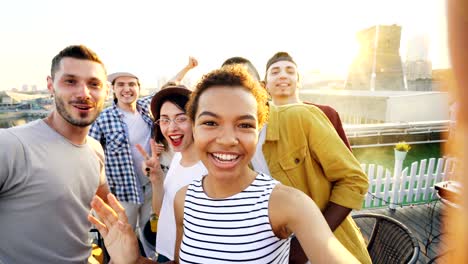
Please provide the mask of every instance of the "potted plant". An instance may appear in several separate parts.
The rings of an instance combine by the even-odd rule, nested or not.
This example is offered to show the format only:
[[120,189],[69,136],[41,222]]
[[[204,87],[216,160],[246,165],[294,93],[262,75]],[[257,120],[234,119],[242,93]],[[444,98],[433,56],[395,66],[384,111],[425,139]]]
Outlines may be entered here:
[[411,148],[411,146],[407,143],[404,141],[399,141],[395,146],[394,151],[395,155],[395,159],[400,160],[404,160],[408,152]]

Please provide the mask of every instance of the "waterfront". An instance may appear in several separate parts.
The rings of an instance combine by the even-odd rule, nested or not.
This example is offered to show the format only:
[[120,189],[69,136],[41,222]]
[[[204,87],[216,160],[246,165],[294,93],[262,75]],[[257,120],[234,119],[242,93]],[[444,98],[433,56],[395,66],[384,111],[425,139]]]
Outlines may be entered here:
[[47,112],[37,112],[33,113],[21,112],[2,112],[4,113],[0,113],[0,128],[7,128],[15,126],[23,125],[34,120],[45,117],[47,114]]

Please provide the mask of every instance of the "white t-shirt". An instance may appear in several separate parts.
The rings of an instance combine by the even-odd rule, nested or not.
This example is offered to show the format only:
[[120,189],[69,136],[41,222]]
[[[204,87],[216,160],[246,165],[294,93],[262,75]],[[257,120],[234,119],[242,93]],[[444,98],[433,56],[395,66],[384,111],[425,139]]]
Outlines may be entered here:
[[267,125],[265,124],[261,130],[259,134],[259,137],[258,142],[256,147],[256,151],[253,157],[252,158],[251,163],[253,167],[256,172],[265,174],[270,175],[269,169],[266,161],[262,151],[262,147],[265,141],[266,137],[266,135]]
[[138,177],[139,181],[142,186],[148,184],[149,180],[147,176],[145,176],[141,168],[144,158],[141,154],[136,147],[136,144],[140,144],[150,156],[151,154],[150,143],[151,135],[151,129],[143,119],[141,115],[137,110],[135,113],[128,112],[121,109],[119,110],[123,115],[123,120],[127,127],[128,138],[130,146],[131,151],[131,155],[133,160],[134,171]]
[[164,195],[159,218],[156,242],[156,252],[163,255],[172,260],[174,259],[174,253],[176,238],[176,226],[174,212],[174,201],[176,193],[183,187],[189,184],[194,180],[203,178],[201,177],[207,174],[207,170],[201,161],[197,162],[195,165],[188,167],[183,167],[180,163],[182,156],[180,152],[174,153],[174,155],[167,174],[164,181]]

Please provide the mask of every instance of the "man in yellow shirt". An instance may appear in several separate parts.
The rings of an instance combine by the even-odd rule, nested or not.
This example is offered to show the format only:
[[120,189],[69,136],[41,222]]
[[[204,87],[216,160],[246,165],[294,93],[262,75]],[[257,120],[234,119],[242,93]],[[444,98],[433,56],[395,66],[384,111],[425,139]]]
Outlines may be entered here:
[[[319,207],[331,229],[340,242],[362,263],[371,263],[363,237],[349,214],[352,209],[360,209],[368,188],[368,180],[359,163],[338,135],[327,117],[320,109],[312,105],[296,103],[279,106],[270,105],[268,124],[261,130],[256,153],[252,160],[252,165],[256,171],[267,173],[286,185],[294,187],[302,191],[312,198]],[[257,71],[248,60],[242,58],[244,61],[238,59],[232,63],[224,63],[223,66],[235,63],[240,63],[246,66],[251,73]],[[296,255],[293,242],[291,256]],[[294,256],[291,263],[298,263]],[[281,58],[273,63],[281,62]],[[255,78],[259,74],[252,74]]]
[[[360,209],[368,187],[368,181],[367,177],[360,167],[359,163],[341,140],[324,114],[316,106],[301,104],[293,104],[282,106],[270,106],[269,119],[267,126],[262,130],[258,145],[262,150],[258,149],[252,162],[255,169],[263,167],[258,165],[262,154],[267,167],[268,173],[285,185],[294,187],[304,192],[314,200],[321,210],[327,222],[337,238],[347,249],[363,263],[371,263],[364,241],[360,232],[349,214],[352,209]],[[265,165],[262,169],[257,169],[265,172]]]

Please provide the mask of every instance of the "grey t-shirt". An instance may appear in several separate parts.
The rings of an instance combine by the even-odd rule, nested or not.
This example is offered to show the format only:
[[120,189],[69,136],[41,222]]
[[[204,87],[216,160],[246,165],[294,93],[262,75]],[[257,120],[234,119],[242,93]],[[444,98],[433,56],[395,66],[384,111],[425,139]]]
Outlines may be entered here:
[[91,226],[87,219],[87,215],[90,210],[90,202],[100,184],[105,184],[104,161],[104,156],[102,148],[98,142],[88,136],[86,144],[80,145],[73,144],[50,127],[42,120],[36,120],[26,125],[7,129],[0,130],[0,263],[85,263],[90,253],[90,245],[88,239],[88,232]]

